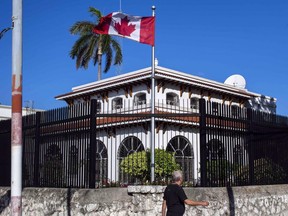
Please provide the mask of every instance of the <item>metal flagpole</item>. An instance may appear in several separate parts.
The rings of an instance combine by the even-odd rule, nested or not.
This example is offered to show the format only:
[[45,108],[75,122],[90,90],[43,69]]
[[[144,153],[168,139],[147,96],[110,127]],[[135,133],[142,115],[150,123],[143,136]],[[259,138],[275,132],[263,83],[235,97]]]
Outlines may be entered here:
[[13,29],[12,36],[12,112],[11,135],[11,216],[21,216],[22,214],[22,153],[22,0],[13,0],[12,17],[12,25]]
[[[151,183],[155,181],[155,116],[154,118],[155,110],[155,45],[153,45],[152,48],[152,55],[151,80],[151,166]],[[156,7],[154,6],[152,6],[152,15],[154,18],[155,14],[155,11]]]

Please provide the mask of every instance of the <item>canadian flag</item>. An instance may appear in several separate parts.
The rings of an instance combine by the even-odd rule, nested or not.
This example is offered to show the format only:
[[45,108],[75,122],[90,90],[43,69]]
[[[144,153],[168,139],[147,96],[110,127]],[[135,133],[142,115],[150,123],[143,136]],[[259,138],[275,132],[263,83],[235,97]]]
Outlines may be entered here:
[[110,14],[101,18],[99,24],[93,28],[93,32],[99,34],[106,34],[120,36],[140,42],[154,46],[154,39],[155,21],[155,17],[148,17],[132,16],[118,12],[114,12]]

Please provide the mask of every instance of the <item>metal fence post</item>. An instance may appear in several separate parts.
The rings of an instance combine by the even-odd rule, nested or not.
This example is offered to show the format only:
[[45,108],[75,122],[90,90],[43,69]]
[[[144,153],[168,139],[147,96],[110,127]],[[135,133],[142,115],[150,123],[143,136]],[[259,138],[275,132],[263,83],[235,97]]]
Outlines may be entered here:
[[200,169],[201,181],[201,185],[202,187],[206,187],[207,185],[207,160],[206,155],[207,157],[206,140],[206,103],[205,99],[200,99],[199,102],[199,107],[200,117],[199,121],[200,131]]
[[[36,117],[35,134],[35,146],[34,163],[34,175],[33,186],[39,186],[39,157],[40,151],[39,153],[40,147],[40,122],[41,114],[40,112],[36,112]],[[24,158],[25,156],[25,151],[24,153]]]
[[255,182],[254,177],[254,154],[253,137],[253,112],[251,108],[250,108],[248,109],[247,110],[247,117],[249,126],[248,127],[248,146],[249,164],[249,185],[254,185]]
[[92,101],[91,99],[91,104],[90,129],[90,147],[89,174],[89,188],[95,188],[96,178],[96,171],[95,173],[96,165],[96,124],[97,105],[97,100],[93,99]]

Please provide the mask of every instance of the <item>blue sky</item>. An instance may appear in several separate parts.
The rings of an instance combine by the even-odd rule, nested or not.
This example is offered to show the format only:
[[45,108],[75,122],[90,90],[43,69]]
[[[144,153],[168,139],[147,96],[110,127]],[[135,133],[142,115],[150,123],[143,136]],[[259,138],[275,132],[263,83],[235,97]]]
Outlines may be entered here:
[[[130,15],[151,16],[151,5],[156,5],[156,39],[155,54],[161,66],[222,82],[232,74],[240,74],[245,77],[247,83],[246,87],[250,91],[270,96],[277,98],[277,114],[288,115],[288,91],[287,87],[288,75],[288,0],[282,0],[184,0],[173,1],[135,0],[122,0],[121,5],[122,11]],[[88,70],[80,69],[76,71],[75,62],[69,56],[70,49],[77,38],[68,32],[71,25],[80,20],[93,20],[88,11],[89,5],[99,9],[105,14],[120,10],[120,1],[112,0],[40,0],[23,1],[23,101],[34,100],[34,108],[49,109],[65,106],[65,103],[54,99],[55,96],[71,91],[72,87],[94,81],[97,77],[97,67],[90,66]],[[103,78],[125,73],[151,66],[151,46],[124,39],[118,38],[123,50],[123,64],[119,67],[112,67]],[[11,105],[11,59],[12,31],[6,33],[0,41],[0,104]],[[0,30],[11,26],[12,6],[12,0],[0,0]]]

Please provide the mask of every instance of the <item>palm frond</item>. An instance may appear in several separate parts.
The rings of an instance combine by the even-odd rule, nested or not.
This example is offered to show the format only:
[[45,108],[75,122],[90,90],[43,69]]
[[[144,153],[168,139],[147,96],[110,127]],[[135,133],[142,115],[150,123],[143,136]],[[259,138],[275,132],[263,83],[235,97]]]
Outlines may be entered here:
[[89,7],[89,12],[93,15],[91,16],[96,16],[97,18],[97,24],[98,24],[102,16],[101,12],[97,9],[93,7]]
[[[102,16],[101,12],[97,9],[93,7],[89,7],[89,11],[91,15],[97,17],[97,22],[83,21],[79,21],[72,25],[70,29],[70,33],[74,35],[79,35],[79,37],[74,44],[70,52],[70,56],[72,59],[76,59],[76,68],[78,69],[79,67],[88,68],[89,63],[92,59],[94,65],[102,63],[102,55],[106,56],[105,57],[105,67],[103,72],[108,72],[112,63],[112,59],[114,61],[114,65],[120,65],[122,62],[122,53],[121,49],[120,44],[109,35],[95,34],[92,31],[94,27],[98,24]],[[98,73],[101,73],[101,67],[98,68]],[[102,54],[100,56],[98,51],[101,51]]]
[[90,40],[90,41],[89,45],[85,51],[86,51],[83,56],[83,67],[86,68],[88,67],[88,64],[92,57],[92,59],[94,58],[93,54],[94,56],[94,51],[96,46],[95,44],[97,43],[96,38],[93,38],[93,36]]
[[105,67],[103,72],[106,73],[107,73],[110,68],[112,62],[113,56],[113,52],[110,46],[108,46],[105,51],[106,59],[105,57],[106,61]]
[[111,42],[111,44],[115,53],[114,64],[115,65],[121,65],[122,63],[123,58],[122,53],[121,47],[119,43],[114,39],[112,37]]
[[76,41],[73,46],[70,52],[70,56],[73,60],[78,54],[79,56],[79,52],[82,48],[83,47],[87,45],[87,42],[91,39],[88,39],[92,36],[90,35],[85,35],[83,36],[82,36],[76,40]]
[[95,25],[91,22],[87,21],[79,21],[77,22],[73,25],[71,26],[70,30],[69,30],[71,34],[75,35],[92,34],[92,30]]
[[81,67],[84,67],[85,69],[85,59],[84,61],[83,57],[86,52],[88,45],[84,45],[86,46],[80,47],[82,48],[77,51],[79,52],[78,55],[76,57],[76,67],[77,69]]

